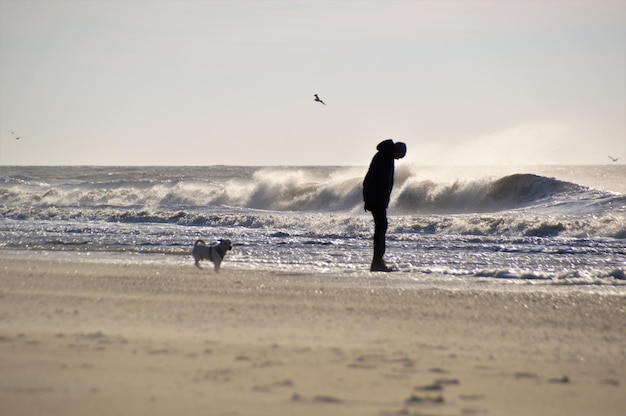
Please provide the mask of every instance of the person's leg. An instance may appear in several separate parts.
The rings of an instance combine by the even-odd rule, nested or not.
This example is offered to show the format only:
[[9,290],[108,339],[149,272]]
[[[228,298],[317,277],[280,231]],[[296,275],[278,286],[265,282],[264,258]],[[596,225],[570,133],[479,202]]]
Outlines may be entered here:
[[374,251],[371,269],[373,271],[386,270],[387,268],[383,260],[386,249],[385,245],[386,233],[388,226],[388,222],[386,214],[386,208],[381,210],[376,210],[372,211],[375,226],[373,242],[373,251]]
[[386,210],[377,210],[372,212],[374,220],[375,227],[374,234],[374,260],[382,260],[386,250],[385,247],[386,232],[388,227],[388,223],[386,215]]

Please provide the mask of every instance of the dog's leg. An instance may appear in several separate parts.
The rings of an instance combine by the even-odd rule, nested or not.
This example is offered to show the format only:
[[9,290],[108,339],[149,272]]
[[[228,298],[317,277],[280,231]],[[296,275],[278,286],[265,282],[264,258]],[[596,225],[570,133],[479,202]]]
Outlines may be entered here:
[[201,265],[200,265],[198,260],[195,261],[195,266],[200,269],[202,269]]

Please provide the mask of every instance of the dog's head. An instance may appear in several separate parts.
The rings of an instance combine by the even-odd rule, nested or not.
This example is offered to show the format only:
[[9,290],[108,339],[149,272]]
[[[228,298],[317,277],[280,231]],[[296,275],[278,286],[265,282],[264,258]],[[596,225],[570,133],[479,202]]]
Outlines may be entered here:
[[225,251],[232,250],[232,245],[230,240],[228,239],[219,239],[217,243],[218,247]]

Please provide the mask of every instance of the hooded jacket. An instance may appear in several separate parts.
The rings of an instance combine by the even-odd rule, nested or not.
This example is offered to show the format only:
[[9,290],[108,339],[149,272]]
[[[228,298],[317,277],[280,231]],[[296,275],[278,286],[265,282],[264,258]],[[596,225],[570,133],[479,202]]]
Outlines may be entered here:
[[363,183],[363,197],[366,211],[372,211],[386,209],[390,201],[390,196],[394,182],[394,170],[395,148],[393,140],[389,139],[378,144],[377,147],[378,152],[374,155]]

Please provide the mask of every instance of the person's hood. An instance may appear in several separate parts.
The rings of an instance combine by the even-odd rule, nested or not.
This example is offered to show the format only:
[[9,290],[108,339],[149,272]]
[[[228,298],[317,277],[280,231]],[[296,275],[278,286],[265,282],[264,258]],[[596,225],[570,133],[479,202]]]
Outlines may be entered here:
[[393,152],[395,151],[393,139],[388,139],[381,142],[377,145],[376,149],[381,152]]

